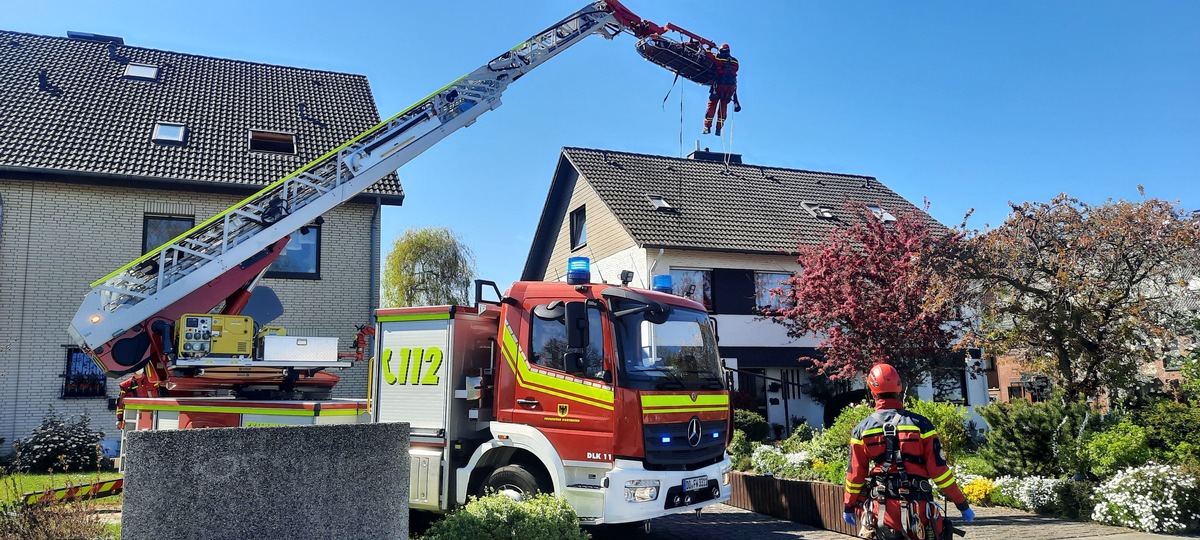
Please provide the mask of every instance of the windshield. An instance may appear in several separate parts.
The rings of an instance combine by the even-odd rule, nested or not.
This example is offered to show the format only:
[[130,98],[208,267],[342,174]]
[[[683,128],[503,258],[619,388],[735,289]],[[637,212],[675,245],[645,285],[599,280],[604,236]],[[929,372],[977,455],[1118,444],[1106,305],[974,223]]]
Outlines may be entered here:
[[[620,365],[619,387],[650,390],[720,390],[724,387],[719,370],[719,359],[714,335],[706,314],[695,310],[673,307],[668,320],[662,324],[654,324],[645,320],[642,313],[631,314],[616,320],[616,336]],[[618,301],[614,311],[619,311],[634,304]]]

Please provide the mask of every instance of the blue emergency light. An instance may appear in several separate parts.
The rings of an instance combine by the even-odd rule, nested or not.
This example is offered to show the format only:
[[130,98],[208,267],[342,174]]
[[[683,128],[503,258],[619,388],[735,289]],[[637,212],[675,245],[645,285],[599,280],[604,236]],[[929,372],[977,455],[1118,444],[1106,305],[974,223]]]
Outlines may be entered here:
[[662,275],[657,275],[653,277],[652,286],[652,290],[659,292],[669,293],[673,293],[673,288],[671,276],[667,273]]
[[588,258],[584,257],[572,257],[568,259],[567,268],[567,283],[573,285],[590,283],[590,262]]

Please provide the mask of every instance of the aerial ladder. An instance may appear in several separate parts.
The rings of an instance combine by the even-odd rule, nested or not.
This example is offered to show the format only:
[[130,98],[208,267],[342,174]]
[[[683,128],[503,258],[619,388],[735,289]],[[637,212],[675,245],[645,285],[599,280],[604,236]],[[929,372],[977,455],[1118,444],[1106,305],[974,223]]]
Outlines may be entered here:
[[[153,397],[257,383],[277,384],[288,389],[297,387],[330,388],[338,379],[324,369],[348,365],[342,353],[335,361],[281,360],[271,361],[233,356],[222,361],[198,354],[183,354],[180,335],[183,316],[193,325],[189,314],[237,315],[245,307],[254,288],[287,243],[292,233],[320,219],[323,214],[347,201],[460,128],[471,125],[480,115],[501,105],[501,96],[510,84],[589,35],[598,34],[610,40],[624,31],[659,44],[664,34],[681,28],[644,21],[615,0],[594,1],[390,118],[163,245],[94,282],[69,327],[70,336],[110,377],[146,370],[123,384],[123,393]],[[205,318],[197,317],[199,326],[186,328],[188,335],[205,336]],[[367,340],[360,329],[356,355],[361,359]],[[679,68],[644,53],[647,59],[679,73]]]

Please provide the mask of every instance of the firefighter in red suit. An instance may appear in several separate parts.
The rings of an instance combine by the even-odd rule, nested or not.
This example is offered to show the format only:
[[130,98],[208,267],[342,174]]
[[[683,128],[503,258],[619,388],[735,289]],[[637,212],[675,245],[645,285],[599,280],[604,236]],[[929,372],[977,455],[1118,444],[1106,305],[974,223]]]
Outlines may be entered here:
[[710,94],[705,116],[703,134],[709,134],[715,112],[717,120],[716,135],[721,135],[722,128],[725,121],[728,103],[732,100],[734,104],[734,112],[740,112],[741,107],[737,97],[737,79],[738,63],[737,59],[731,56],[728,44],[722,44],[715,55],[710,51],[705,51],[709,58],[714,63],[716,70],[716,76],[710,87]]
[[902,388],[899,374],[889,364],[876,364],[867,377],[867,385],[875,399],[875,412],[853,429],[850,444],[850,461],[845,483],[844,520],[852,526],[862,522],[864,531],[873,532],[875,540],[938,540],[951,538],[950,522],[941,513],[933,498],[933,486],[937,486],[958,508],[965,522],[974,520],[974,513],[956,482],[932,423],[925,417],[905,410],[901,397]]

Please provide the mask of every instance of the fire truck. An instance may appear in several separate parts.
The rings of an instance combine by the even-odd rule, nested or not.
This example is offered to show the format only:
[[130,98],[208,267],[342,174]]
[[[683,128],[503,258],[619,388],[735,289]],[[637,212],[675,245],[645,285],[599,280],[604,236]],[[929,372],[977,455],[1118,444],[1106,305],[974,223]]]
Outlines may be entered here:
[[[123,430],[407,421],[411,426],[411,507],[442,512],[491,489],[519,497],[534,491],[559,493],[571,503],[585,524],[634,522],[727,500],[729,463],[724,452],[730,432],[730,401],[719,372],[715,335],[703,306],[669,293],[669,283],[648,291],[590,282],[586,260],[573,259],[567,283],[516,283],[502,295],[494,284],[476,283],[476,306],[446,306],[379,310],[376,326],[361,326],[351,353],[340,353],[337,338],[290,335],[244,314],[259,281],[293,234],[496,106],[508,85],[586,36],[597,34],[610,39],[626,31],[639,39],[638,51],[647,59],[688,78],[703,77],[705,66],[695,50],[713,44],[680,28],[643,21],[615,0],[593,2],[417,103],[185,233],[93,283],[68,330],[73,340],[110,376],[133,375],[121,383],[117,417]],[[336,371],[363,359],[372,344],[376,352],[367,400],[330,399]],[[689,46],[671,46],[670,31],[687,37]],[[495,301],[478,300],[490,284]]]

